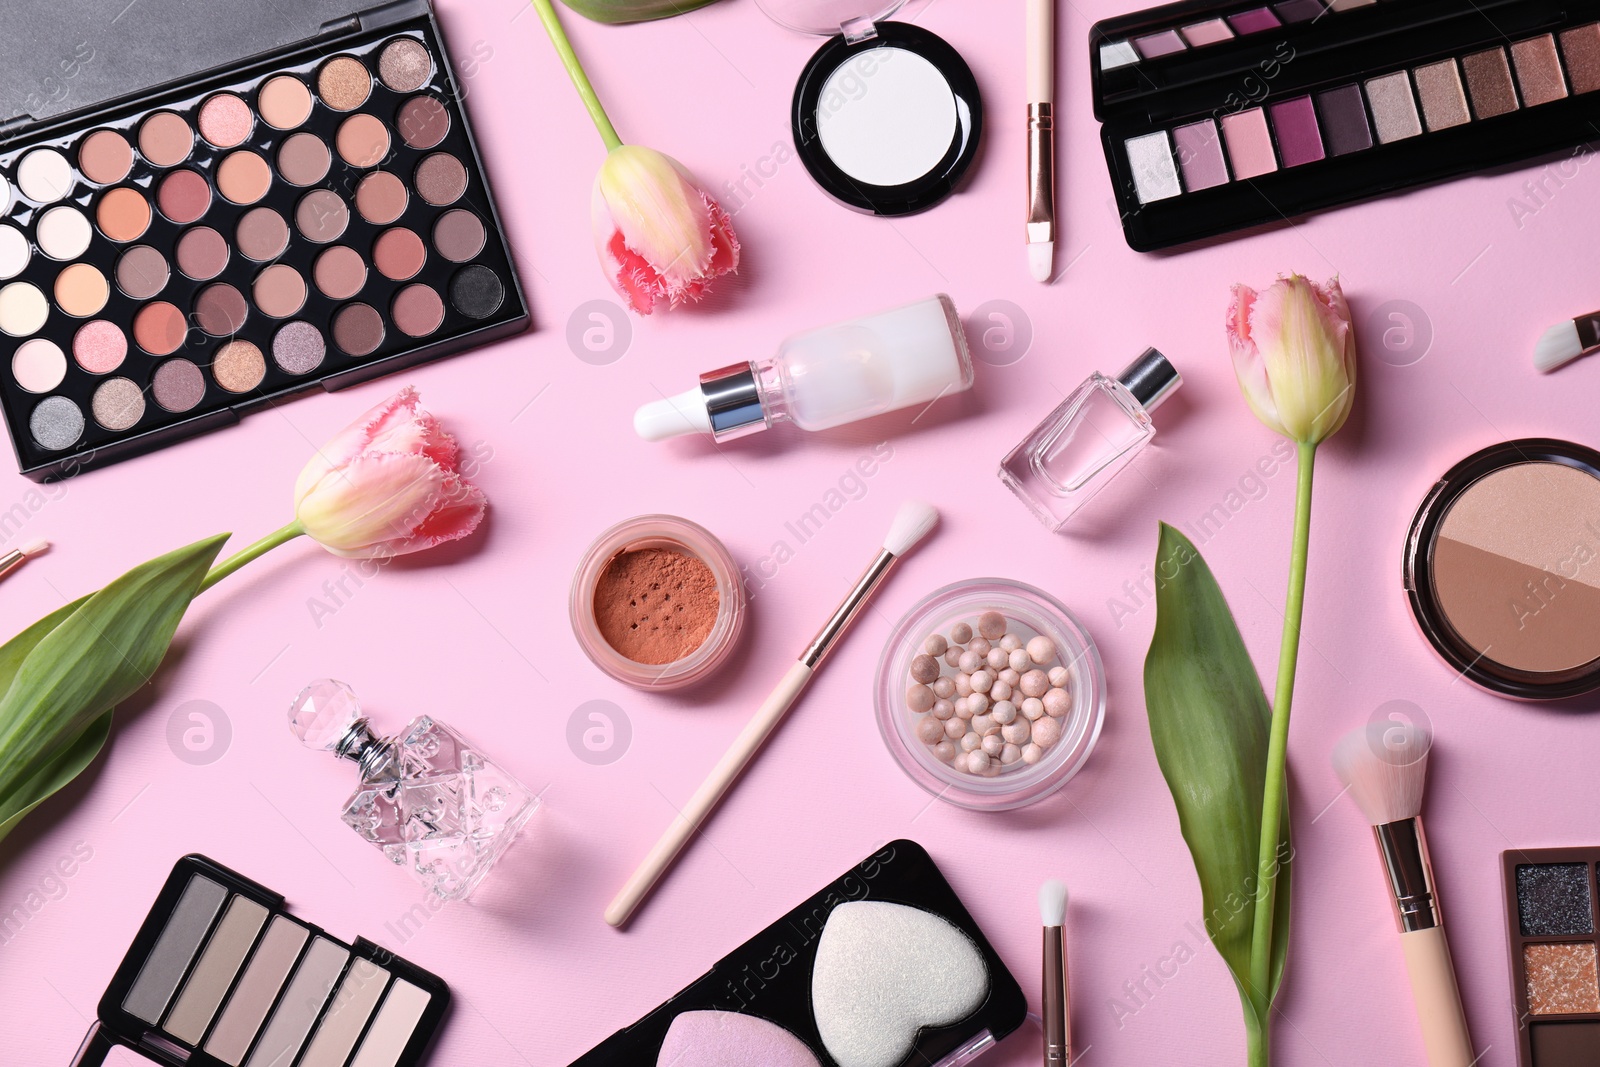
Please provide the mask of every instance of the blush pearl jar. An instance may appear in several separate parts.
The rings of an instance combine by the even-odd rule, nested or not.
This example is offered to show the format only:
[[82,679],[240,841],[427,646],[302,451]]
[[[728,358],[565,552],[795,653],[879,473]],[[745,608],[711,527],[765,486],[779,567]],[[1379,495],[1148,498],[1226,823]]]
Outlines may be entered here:
[[[875,691],[876,717],[884,742],[903,770],[918,785],[941,800],[972,810],[998,811],[1027,806],[1057,791],[1081,769],[1098,740],[1105,714],[1105,671],[1092,637],[1064,605],[1040,589],[1007,579],[982,577],[942,587],[919,602],[894,627],[880,659]],[[1049,659],[1021,665],[1016,693],[1006,692],[1005,699],[1034,697],[1040,715],[1055,722],[1047,748],[1035,763],[1013,762],[984,775],[972,773],[955,760],[945,760],[918,730],[941,712],[917,697],[928,684],[950,689],[962,675],[974,680],[970,691],[983,694],[985,715],[1001,702],[990,698],[1016,652],[1026,657],[1030,648],[1047,651]],[[1030,669],[1037,675],[1049,664],[1066,669],[1064,685],[1047,681],[1048,690],[1021,689],[1021,679]],[[997,614],[1004,619],[1003,634],[1012,637],[1016,648],[1002,649],[999,637],[987,638],[979,629]],[[952,638],[969,649],[983,639],[977,650],[946,660]],[[1006,655],[1007,664],[989,660],[991,652]],[[955,688],[950,698],[937,698],[936,703],[968,695]],[[1023,716],[1005,716],[1007,724],[1024,722]]]
[[[679,517],[656,514],[632,518],[607,529],[589,546],[579,563],[569,597],[569,615],[578,644],[593,663],[616,680],[642,690],[669,691],[693,685],[710,676],[727,661],[743,633],[747,612],[746,600],[737,565],[721,541],[700,525]],[[702,641],[668,662],[642,662],[629,656],[606,638],[607,628],[620,616],[633,616],[637,624],[648,626],[661,614],[682,616],[705,607],[707,585],[714,583],[716,599],[715,614]],[[672,601],[673,588],[658,588],[652,583],[633,578],[634,604],[614,603],[614,594],[626,583],[617,579],[613,565],[633,554],[661,558],[661,551],[682,555],[693,563],[676,569],[689,575],[691,590]],[[683,596],[694,596],[697,602],[684,603]],[[653,606],[647,597],[660,597]]]

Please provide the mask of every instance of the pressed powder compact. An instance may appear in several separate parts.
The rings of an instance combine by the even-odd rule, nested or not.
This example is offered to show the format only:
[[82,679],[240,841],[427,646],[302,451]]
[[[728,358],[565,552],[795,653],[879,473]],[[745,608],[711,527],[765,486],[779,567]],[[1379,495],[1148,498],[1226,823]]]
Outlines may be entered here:
[[1596,866],[1600,861],[1600,847],[1512,850],[1501,853],[1512,983],[1512,1003],[1516,1009],[1518,1067],[1587,1067],[1595,1063],[1600,1043],[1600,976],[1597,972]]
[[1453,669],[1479,686],[1502,695],[1524,699],[1560,699],[1600,689],[1600,452],[1566,441],[1525,438],[1481,450],[1452,467],[1431,490],[1414,517],[1405,548],[1404,583],[1416,621],[1429,642]]
[[830,37],[802,71],[793,99],[791,118],[795,149],[812,177],[827,193],[852,208],[882,216],[908,215],[931,207],[953,192],[977,153],[984,116],[976,80],[956,50],[935,34],[909,23],[886,21],[906,0],[758,0],[758,5],[772,19],[790,30]]
[[690,1064],[734,1064],[779,1067],[956,1067],[973,1061],[1023,1024],[1027,1008],[1022,990],[925,850],[904,839],[892,841],[713,965],[705,974],[638,1022],[614,1034],[573,1063],[572,1067],[680,1067]]
[[[145,0],[116,19],[116,41],[90,54],[60,100],[29,100],[0,127],[0,398],[21,471],[37,479],[64,476],[236,421],[242,413],[303,392],[339,388],[522,330],[529,323],[526,306],[439,30],[428,0],[404,0],[352,14],[319,0],[233,6],[219,36],[196,28],[188,3]],[[38,32],[9,35],[0,57],[7,79],[30,73],[34,86],[57,82],[59,58],[45,30],[77,41],[80,27],[107,21],[85,0],[67,0],[29,13],[44,20]]]

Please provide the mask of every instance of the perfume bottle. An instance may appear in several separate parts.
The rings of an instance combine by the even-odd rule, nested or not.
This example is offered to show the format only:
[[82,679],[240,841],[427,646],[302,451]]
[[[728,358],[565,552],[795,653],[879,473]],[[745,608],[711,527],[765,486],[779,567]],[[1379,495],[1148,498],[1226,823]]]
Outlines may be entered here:
[[789,337],[771,359],[736,364],[701,375],[699,387],[640,407],[633,420],[638,436],[651,441],[695,433],[709,433],[719,442],[759,432],[778,422],[791,422],[805,431],[822,430],[913,405],[928,404],[946,394],[962,392],[973,384],[973,365],[960,319],[949,297],[941,294],[900,308]]
[[289,729],[308,746],[358,763],[361,783],[343,804],[342,820],[395,864],[406,865],[429,892],[444,900],[463,900],[473,891],[512,842],[541,802],[527,787],[485,757],[480,750],[454,730],[426,715],[415,718],[398,736],[382,740],[372,732],[349,685],[326,678],[307,685],[289,708]]
[[1150,414],[1183,383],[1180,374],[1161,353],[1151,347],[1114,379],[1096,372],[1086,380],[1005,457],[1000,466],[999,477],[1052,532],[1056,532],[1143,449],[1156,432]]

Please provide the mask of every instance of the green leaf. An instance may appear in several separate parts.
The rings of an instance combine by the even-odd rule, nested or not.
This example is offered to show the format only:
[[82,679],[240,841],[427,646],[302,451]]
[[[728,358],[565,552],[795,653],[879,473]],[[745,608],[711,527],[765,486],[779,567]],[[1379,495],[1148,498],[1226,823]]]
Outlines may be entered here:
[[12,672],[0,704],[0,817],[12,819],[42,798],[29,795],[33,789],[57,788],[67,780],[59,777],[80,760],[61,757],[67,748],[89,747],[93,724],[149,680],[167,652],[178,625],[228,535],[221,533],[137,566],[86,599],[48,615],[0,649],[0,683]]
[[578,14],[597,22],[615,24],[661,19],[687,13],[708,5],[716,0],[563,0],[566,6]]
[[0,802],[0,840],[4,839],[27,814],[85,770],[101,750],[109,736],[114,712],[107,711],[94,721],[75,739],[53,757],[32,777],[23,783],[11,796]]
[[1268,1020],[1261,1017],[1277,993],[1286,956],[1289,912],[1289,829],[1286,808],[1280,833],[1277,902],[1274,915],[1272,987],[1259,1004],[1250,997],[1249,968],[1271,711],[1252,661],[1217,582],[1195,546],[1178,531],[1162,523],[1157,556],[1157,622],[1145,666],[1145,695],[1154,751],[1177,807],[1181,827],[1201,883],[1207,933],[1233,974],[1251,1031],[1266,1032]]

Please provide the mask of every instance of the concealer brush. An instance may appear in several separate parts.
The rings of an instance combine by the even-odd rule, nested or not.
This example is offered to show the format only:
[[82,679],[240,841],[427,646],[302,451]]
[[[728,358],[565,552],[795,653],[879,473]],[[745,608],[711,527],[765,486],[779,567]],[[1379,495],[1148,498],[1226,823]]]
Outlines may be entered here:
[[922,501],[909,501],[901,505],[879,552],[837,609],[759,709],[604,912],[606,922],[616,928],[624,925],[769,737],[798,698],[837,640],[842,636],[900,557],[910,551],[937,523],[938,511]]
[[1547,330],[1536,344],[1534,355],[1534,365],[1539,372],[1547,373],[1581,356],[1600,349],[1600,311],[1561,322]]

